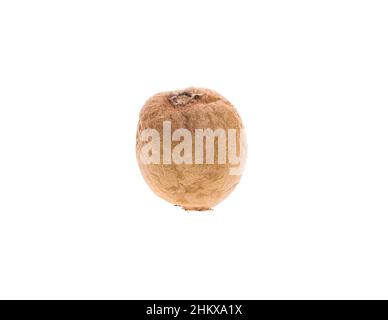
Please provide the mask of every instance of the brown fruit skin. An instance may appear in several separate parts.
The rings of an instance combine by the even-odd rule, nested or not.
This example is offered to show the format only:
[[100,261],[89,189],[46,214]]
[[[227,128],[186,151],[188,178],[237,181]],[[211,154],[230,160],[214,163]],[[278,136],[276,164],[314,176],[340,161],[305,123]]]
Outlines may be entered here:
[[[138,126],[136,147],[137,159],[142,175],[149,186],[157,195],[175,205],[180,206],[186,210],[195,210],[200,211],[209,210],[226,198],[240,181],[241,175],[230,175],[230,170],[233,166],[228,163],[224,164],[217,164],[217,146],[215,150],[215,164],[162,164],[163,160],[161,155],[161,164],[145,164],[140,161],[140,151],[146,142],[140,141],[140,133],[145,129],[151,128],[159,131],[162,141],[163,121],[171,120],[172,131],[182,128],[188,129],[192,134],[194,140],[195,129],[210,129],[215,130],[222,127],[227,133],[227,129],[242,129],[243,125],[240,117],[231,103],[219,94],[211,90],[192,87],[182,90],[158,93],[150,98],[143,107],[140,113]],[[172,142],[172,150],[178,142]],[[163,155],[163,144],[161,143],[160,150]],[[193,163],[195,149],[193,145]]]

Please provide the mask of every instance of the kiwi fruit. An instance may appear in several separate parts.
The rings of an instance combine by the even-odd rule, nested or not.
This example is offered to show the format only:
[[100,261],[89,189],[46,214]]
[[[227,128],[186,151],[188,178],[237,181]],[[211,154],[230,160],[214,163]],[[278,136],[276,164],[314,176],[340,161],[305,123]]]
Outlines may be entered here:
[[[211,209],[227,197],[240,181],[242,168],[246,155],[246,148],[244,131],[242,121],[237,111],[231,103],[222,96],[213,90],[191,87],[186,89],[159,93],[148,99],[140,112],[137,132],[136,155],[141,172],[146,182],[155,194],[175,205],[179,206],[186,210],[202,211]],[[232,172],[238,166],[237,174]],[[231,148],[233,140],[236,146]]]

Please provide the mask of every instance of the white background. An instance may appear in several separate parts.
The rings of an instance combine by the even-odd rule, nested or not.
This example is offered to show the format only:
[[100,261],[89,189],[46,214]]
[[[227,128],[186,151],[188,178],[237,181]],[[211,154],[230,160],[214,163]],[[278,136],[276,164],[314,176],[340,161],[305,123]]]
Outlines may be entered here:
[[[388,298],[388,150],[388,3],[382,1],[164,1],[2,1],[0,5],[0,298],[114,298],[125,299],[156,298],[175,299],[198,298],[236,299],[309,298]],[[184,88],[192,85],[214,89],[234,103],[245,123],[250,153],[245,174],[234,193],[211,213],[187,213],[155,196],[142,179],[135,159],[135,136],[138,113],[146,99],[157,92]]]

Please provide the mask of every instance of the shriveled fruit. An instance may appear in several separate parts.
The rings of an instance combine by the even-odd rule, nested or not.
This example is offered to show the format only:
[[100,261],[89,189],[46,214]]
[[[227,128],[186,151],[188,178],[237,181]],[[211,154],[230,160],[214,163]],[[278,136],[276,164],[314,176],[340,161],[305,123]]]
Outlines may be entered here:
[[211,90],[192,87],[182,90],[159,93],[150,98],[145,104],[141,110],[138,124],[136,150],[139,167],[146,182],[156,194],[166,200],[187,210],[209,210],[228,196],[239,182],[241,175],[241,166],[245,161],[246,147],[243,138],[243,125],[241,119],[236,110],[230,102],[216,92]]

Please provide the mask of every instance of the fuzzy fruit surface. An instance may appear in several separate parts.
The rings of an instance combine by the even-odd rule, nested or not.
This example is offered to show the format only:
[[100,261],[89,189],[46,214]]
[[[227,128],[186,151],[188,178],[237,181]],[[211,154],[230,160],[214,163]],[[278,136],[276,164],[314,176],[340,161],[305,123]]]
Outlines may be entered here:
[[[158,164],[145,164],[140,158],[141,150],[147,142],[141,140],[141,132],[146,129],[156,129],[162,135],[164,121],[170,121],[172,131],[183,128],[188,130],[194,135],[196,129],[210,129],[214,130],[221,129],[234,129],[238,130],[243,129],[241,118],[232,104],[219,94],[212,90],[192,87],[182,90],[158,93],[149,99],[140,111],[137,133],[136,153],[139,166],[142,174],[146,182],[155,194],[175,205],[180,206],[186,210],[209,210],[226,198],[233,190],[240,181],[241,175],[230,175],[230,169],[234,166],[229,163],[218,164],[216,160],[214,164],[195,164],[166,164],[162,162]],[[180,142],[172,141],[172,148]],[[160,148],[162,158],[163,152],[163,143]],[[214,153],[217,161],[217,148]]]

